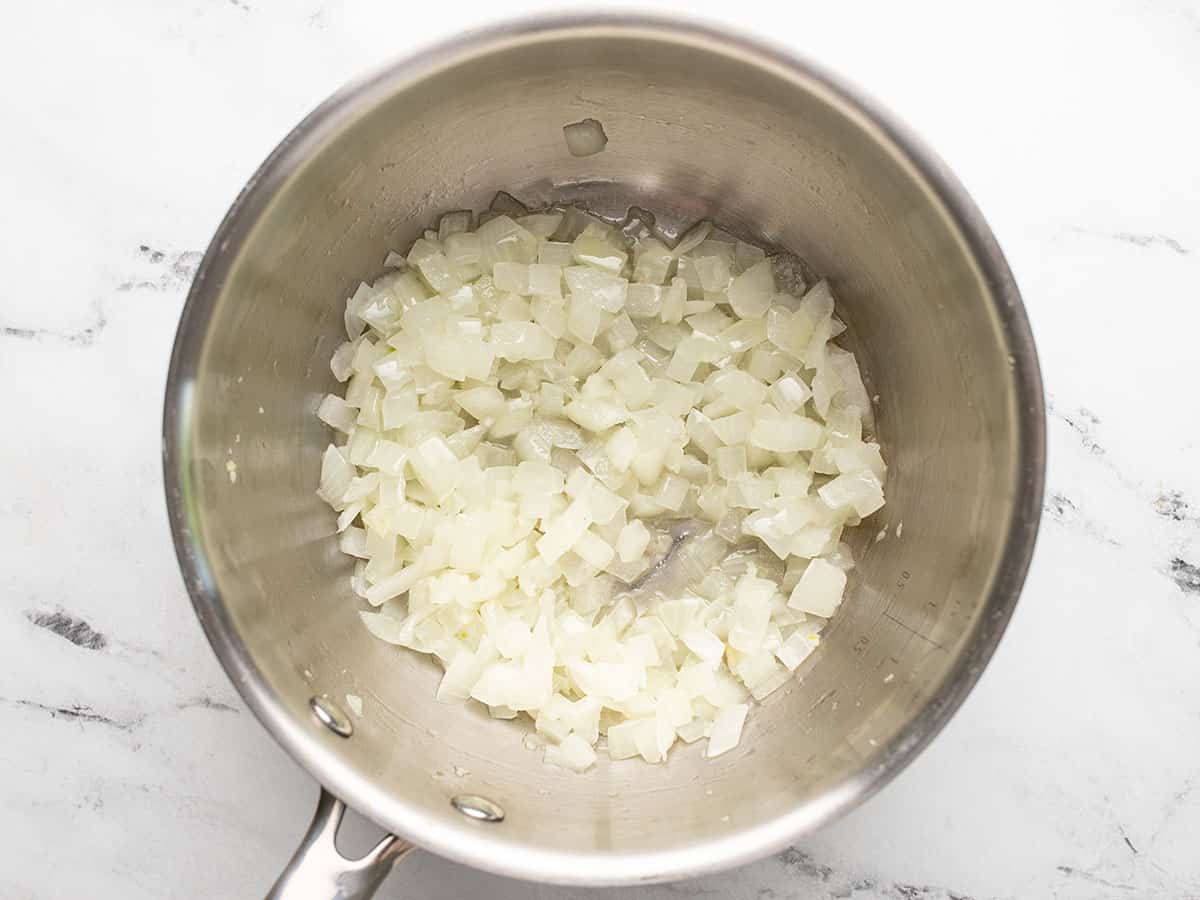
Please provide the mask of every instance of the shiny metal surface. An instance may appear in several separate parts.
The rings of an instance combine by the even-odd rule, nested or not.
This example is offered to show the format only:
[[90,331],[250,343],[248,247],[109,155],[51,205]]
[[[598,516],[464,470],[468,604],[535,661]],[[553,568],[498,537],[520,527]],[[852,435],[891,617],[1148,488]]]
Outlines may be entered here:
[[474,820],[495,823],[502,822],[505,814],[501,807],[488,799],[475,795],[457,795],[451,798],[451,805],[462,814]]
[[336,835],[346,809],[343,803],[322,788],[314,817],[298,849],[267,895],[267,900],[367,900],[374,894],[397,860],[413,849],[412,845],[391,835],[385,837],[360,859],[353,860],[343,857],[336,847]]
[[[180,323],[166,400],[164,431],[168,504],[182,570],[206,633],[242,696],[280,743],[324,785],[380,824],[427,849],[475,866],[523,878],[589,884],[663,881],[742,863],[786,845],[861,802],[897,773],[937,733],[977,680],[1008,620],[1030,559],[1040,511],[1045,450],[1043,399],[1033,342],[1012,276],[979,213],[940,162],[888,116],[826,74],[778,50],[700,27],[652,19],[604,16],[517,24],[443,44],[364,79],[333,96],[287,137],[238,198],[204,258]],[[533,205],[578,198],[611,215],[636,202],[671,227],[702,217],[797,252],[832,281],[871,390],[879,393],[878,428],[889,464],[887,507],[855,535],[858,560],[847,601],[799,680],[753,711],[738,750],[706,761],[698,745],[678,748],[664,767],[603,759],[585,776],[548,768],[521,745],[522,726],[433,699],[440,670],[431,662],[376,641],[361,628],[348,582],[352,563],[337,551],[332,513],[313,494],[328,433],[312,412],[333,383],[326,361],[341,338],[343,301],[360,279],[377,275],[386,250],[403,248],[444,209],[484,207],[499,188]],[[349,740],[330,733],[308,711],[311,695],[361,695],[365,710]],[[601,122],[610,142],[602,153],[580,159],[567,152],[561,126],[589,116]],[[461,792],[493,798],[507,813],[499,825],[471,821],[448,802]],[[231,485],[224,466],[232,454],[240,477]]]
[[350,737],[353,733],[353,724],[347,714],[336,704],[324,696],[315,696],[310,699],[310,707],[317,720],[332,732],[344,738]]

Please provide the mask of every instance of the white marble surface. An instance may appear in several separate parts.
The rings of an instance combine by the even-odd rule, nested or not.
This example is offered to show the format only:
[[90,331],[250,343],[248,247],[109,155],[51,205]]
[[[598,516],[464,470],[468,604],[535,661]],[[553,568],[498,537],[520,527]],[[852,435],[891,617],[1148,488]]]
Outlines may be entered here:
[[[1035,561],[1011,630],[978,688],[933,747],[876,799],[796,849],[722,876],[650,889],[591,892],[505,882],[425,855],[408,859],[382,897],[522,897],[991,898],[1200,897],[1200,423],[1196,417],[1200,274],[1200,123],[1200,5],[1178,2],[949,3],[801,3],[784,16],[756,0],[699,6],[800,48],[859,82],[923,133],[957,172],[989,218],[1021,283],[1042,355],[1051,408],[1047,509]],[[457,27],[493,16],[492,7],[472,2],[432,6],[451,22],[372,0],[128,0],[106,3],[43,2],[7,5],[0,30],[0,273],[0,382],[5,389],[0,478],[0,898],[259,897],[287,856],[313,804],[316,789],[245,711],[203,639],[176,571],[161,498],[158,409],[173,332],[194,265],[229,201],[280,136],[323,96],[360,69]]]

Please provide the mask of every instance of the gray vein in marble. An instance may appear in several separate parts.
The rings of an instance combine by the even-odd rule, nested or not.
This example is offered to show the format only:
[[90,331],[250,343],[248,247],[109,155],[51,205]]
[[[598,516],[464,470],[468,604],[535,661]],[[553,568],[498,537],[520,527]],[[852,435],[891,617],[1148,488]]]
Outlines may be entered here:
[[[1047,395],[1047,413],[1050,418],[1061,422],[1074,432],[1081,446],[1099,462],[1110,471],[1120,485],[1135,495],[1145,499],[1146,491],[1143,481],[1130,477],[1121,470],[1100,442],[1097,433],[1101,421],[1099,417],[1086,408],[1080,406],[1077,411],[1069,414],[1064,412],[1057,407],[1052,396]],[[1180,495],[1180,492],[1167,489],[1158,497]]]
[[969,896],[934,886],[896,883],[891,890],[903,900],[972,900]]
[[1077,505],[1062,493],[1053,493],[1047,500],[1043,508],[1045,512],[1055,519],[1062,520],[1074,514],[1078,511]]
[[1174,818],[1180,808],[1190,796],[1200,780],[1200,776],[1194,776],[1184,781],[1183,785],[1173,796],[1163,811],[1161,820],[1149,838],[1149,844],[1151,848]]
[[1172,490],[1161,494],[1154,500],[1154,508],[1159,515],[1179,522],[1190,520],[1190,507],[1180,491]]
[[[877,896],[901,900],[973,900],[969,895],[936,885],[926,885],[903,882],[882,883],[874,879],[837,872],[832,866],[815,861],[811,855],[796,847],[790,847],[776,855],[775,859],[782,864],[787,873],[798,882],[802,881],[810,888],[820,890],[823,896],[834,898],[851,898],[861,892],[870,892]],[[781,895],[770,888],[762,888],[756,894],[757,900],[769,900],[782,896],[800,896],[792,893]],[[698,895],[701,891],[686,891],[690,895]]]
[[98,336],[108,324],[108,320],[101,305],[96,302],[92,304],[93,314],[91,323],[76,331],[63,331],[52,329],[0,326],[0,336],[29,340],[37,340],[45,338],[61,341],[70,345],[86,347],[92,345]]
[[[130,278],[116,284],[116,290],[123,293],[138,290],[161,291],[187,291],[203,257],[202,251],[189,250],[171,254],[142,243],[138,248],[139,257],[157,271],[152,278]],[[80,347],[91,346],[107,326],[109,321],[103,303],[98,300],[92,303],[92,314],[90,323],[75,331],[65,331],[56,329],[0,325],[0,337],[34,341],[49,339]]]
[[[1191,514],[1191,507],[1180,490],[1161,486],[1151,500],[1144,481],[1128,476],[1107,452],[1097,435],[1100,418],[1085,407],[1080,407],[1077,412],[1065,413],[1056,406],[1052,397],[1047,396],[1047,412],[1049,417],[1061,422],[1074,432],[1082,447],[1113,474],[1118,484],[1145,502],[1149,502],[1158,515],[1175,523],[1200,523],[1200,517]],[[1077,504],[1061,492],[1052,492],[1043,505],[1044,512],[1053,520],[1066,525],[1079,524],[1093,536],[1118,547],[1122,544],[1106,536],[1098,524],[1082,514]]]
[[204,696],[202,696],[178,703],[176,707],[179,711],[191,708],[201,708],[230,713],[239,714],[240,710],[235,706]]
[[[1119,483],[1137,495],[1145,497],[1143,485],[1126,477],[1106,453],[1096,436],[1096,427],[1101,421],[1098,416],[1081,406],[1077,413],[1067,414],[1056,408],[1051,400],[1047,403],[1049,414],[1066,424],[1078,437],[1083,448],[1096,457],[1113,473]],[[1066,526],[1079,528],[1082,532],[1114,546],[1121,546],[1117,541],[1104,534],[1099,525],[1082,515],[1077,504],[1061,492],[1052,492],[1042,508],[1050,519]],[[1200,595],[1200,566],[1175,554],[1167,561],[1166,574],[1180,590],[1189,595]],[[1151,503],[1156,514],[1172,523],[1191,522],[1190,508],[1181,491],[1167,489],[1160,492]]]
[[1081,407],[1070,413],[1064,412],[1057,406],[1052,395],[1048,394],[1046,400],[1047,415],[1051,419],[1061,422],[1074,433],[1081,446],[1100,463],[1110,470],[1120,484],[1136,494],[1143,492],[1141,483],[1126,476],[1106,452],[1097,435],[1098,427],[1101,423],[1100,418],[1088,409]]
[[1190,251],[1174,239],[1168,236],[1159,234],[1144,234],[1124,232],[1118,232],[1107,236],[1120,241],[1133,244],[1140,247],[1163,246],[1181,255],[1187,255]]
[[1169,562],[1168,575],[1181,590],[1189,594],[1200,594],[1200,566],[1192,564],[1179,557],[1174,557]]
[[1073,228],[1073,232],[1099,238],[1110,239],[1142,248],[1153,247],[1164,247],[1179,255],[1188,255],[1191,251],[1171,236],[1157,233],[1144,233],[1120,231],[1116,232],[1099,231],[1081,228]]
[[1060,865],[1055,868],[1063,874],[1069,877],[1081,879],[1099,885],[1115,889],[1131,891],[1136,889],[1134,885],[1122,884],[1110,881],[1093,874],[1087,871],[1064,865]]
[[1093,413],[1086,408],[1080,407],[1077,413],[1067,414],[1057,410],[1051,405],[1050,410],[1051,414],[1057,416],[1077,434],[1083,447],[1094,455],[1105,455],[1105,450],[1099,443],[1095,436],[1095,426],[1100,424],[1100,419]]
[[68,706],[57,706],[24,699],[0,698],[0,702],[12,706],[48,713],[52,718],[85,723],[99,723],[123,731],[131,731],[144,721],[145,715],[126,720],[120,720],[112,718],[99,712],[89,705],[75,704]]
[[1043,504],[1043,510],[1050,520],[1068,527],[1076,527],[1083,533],[1111,546],[1117,547],[1121,546],[1120,542],[1106,534],[1100,525],[1092,519],[1082,514],[1077,504],[1061,492],[1053,492]]
[[103,650],[108,644],[106,636],[96,631],[88,622],[60,610],[49,612],[28,610],[25,617],[35,626],[45,629],[79,647],[89,650]]
[[153,279],[128,279],[117,284],[117,290],[123,292],[139,289],[157,291],[175,289],[187,289],[194,277],[203,256],[201,251],[189,250],[171,254],[142,243],[138,248],[139,255],[147,262],[160,270]]
[[877,883],[873,879],[865,878],[858,878],[847,883],[846,885],[831,892],[830,896],[834,898],[849,898],[860,892],[875,891],[877,887]]
[[673,894],[678,894],[687,897],[691,897],[719,895],[723,892],[715,888],[706,888],[692,881],[686,881],[677,883],[673,882],[663,883],[662,888],[666,891]]
[[777,859],[792,873],[816,879],[824,882],[828,882],[834,871],[830,866],[816,863],[811,856],[795,847],[789,847],[777,855]]

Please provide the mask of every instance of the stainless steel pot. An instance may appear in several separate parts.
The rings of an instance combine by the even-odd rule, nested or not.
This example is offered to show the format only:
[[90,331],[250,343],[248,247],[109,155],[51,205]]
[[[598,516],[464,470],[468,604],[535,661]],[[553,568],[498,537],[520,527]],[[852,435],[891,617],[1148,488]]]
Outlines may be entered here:
[[[270,732],[323,786],[399,836],[359,863],[346,863],[331,846],[341,804],[324,794],[316,822],[274,896],[368,896],[408,842],[473,866],[521,878],[593,885],[667,880],[732,866],[776,850],[861,802],[902,769],[940,729],[974,684],[1010,617],[1034,544],[1043,487],[1045,413],[1034,346],[1015,283],[990,232],[963,190],[937,159],[889,116],[827,74],[779,50],[703,27],[656,19],[597,16],[526,22],[463,37],[413,56],[340,91],[299,125],[260,168],[224,220],[195,279],[178,331],[166,399],[164,430],[167,498],[181,569],[208,638],[247,703]],[[583,199],[599,212],[620,214],[632,203],[657,211],[668,229],[702,217],[799,253],[833,282],[871,388],[879,393],[878,427],[890,465],[886,509],[857,535],[854,587],[805,676],[752,712],[741,747],[718,760],[703,760],[696,746],[678,748],[666,767],[603,760],[585,776],[552,770],[521,745],[522,725],[433,700],[439,672],[431,662],[377,641],[361,628],[329,511],[313,494],[327,432],[312,412],[333,384],[326,361],[340,339],[342,301],[359,279],[376,274],[387,249],[404,247],[442,210],[485,206],[499,188],[532,205]],[[587,116],[601,121],[610,141],[603,153],[579,159],[567,153],[561,127]],[[362,717],[349,714],[347,694],[362,697]]]

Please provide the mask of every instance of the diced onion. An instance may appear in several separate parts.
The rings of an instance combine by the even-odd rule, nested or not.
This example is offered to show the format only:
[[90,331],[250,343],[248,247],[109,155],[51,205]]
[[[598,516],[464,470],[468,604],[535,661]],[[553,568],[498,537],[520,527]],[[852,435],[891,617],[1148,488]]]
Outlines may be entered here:
[[788,602],[789,606],[803,612],[826,618],[832,616],[841,602],[847,579],[844,571],[823,559],[817,558],[810,562],[792,592]]
[[573,156],[582,157],[593,155],[602,151],[607,143],[607,137],[601,124],[595,119],[588,118],[578,122],[569,124],[563,127],[564,137],[569,151]]
[[[601,737],[611,760],[666,761],[675,744],[707,740],[705,755],[715,758],[739,745],[750,707],[788,681],[819,647],[821,628],[842,602],[853,561],[842,532],[883,506],[886,469],[879,445],[870,439],[872,405],[854,356],[830,341],[844,329],[825,281],[806,290],[795,259],[775,257],[700,222],[671,247],[653,232],[654,216],[638,211],[620,229],[577,208],[531,211],[503,194],[473,231],[471,211],[448,212],[403,254],[388,253],[389,274],[357,288],[345,307],[346,341],[333,352],[329,369],[346,390],[322,398],[316,414],[340,436],[323,454],[318,495],[337,511],[338,546],[356,561],[350,586],[372,608],[359,613],[365,628],[381,640],[435,657],[445,670],[436,697],[445,703],[479,702],[493,719],[528,716],[546,763],[579,772],[594,766]],[[587,119],[563,129],[572,152],[582,156],[604,147],[600,125]]]
[[591,743],[574,733],[568,733],[558,745],[548,744],[543,755],[546,763],[559,766],[577,771],[583,771],[590,767],[596,760],[596,753]]
[[706,754],[710,758],[718,756],[736,747],[740,740],[745,720],[749,710],[749,704],[740,703],[724,707],[719,710],[712,722]]

